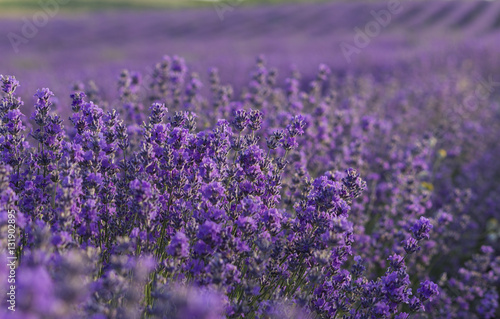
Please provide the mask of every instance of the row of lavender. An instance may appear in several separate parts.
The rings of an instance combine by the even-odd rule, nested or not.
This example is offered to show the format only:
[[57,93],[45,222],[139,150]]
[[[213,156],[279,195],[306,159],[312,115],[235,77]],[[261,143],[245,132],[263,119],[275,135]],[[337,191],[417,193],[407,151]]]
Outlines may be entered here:
[[[446,82],[421,78],[422,67],[394,72],[388,79],[365,76],[336,78],[324,64],[310,83],[303,83],[298,72],[293,72],[284,84],[276,83],[277,73],[259,58],[249,84],[236,97],[231,86],[222,84],[216,69],[211,69],[206,90],[196,74],[189,72],[182,58],[165,57],[144,82],[138,73],[122,72],[118,81],[118,101],[104,101],[97,87],[80,84],[74,87],[69,123],[53,113],[53,93],[47,89],[37,90],[33,114],[27,119],[20,110],[24,103],[14,94],[19,83],[11,76],[2,76],[0,196],[2,254],[15,246],[15,312],[2,308],[8,318],[379,318],[494,318],[497,313],[500,269],[497,238],[499,186],[495,184],[500,171],[495,159],[500,153],[494,137],[499,133],[499,108],[491,97],[477,96],[477,83],[470,81],[471,70],[467,63],[458,66],[455,81]],[[9,267],[1,266],[2,296],[10,291]],[[15,220],[15,233],[8,236],[11,220]]]
[[[0,45],[2,74],[15,74],[22,85],[16,93],[28,102],[39,87],[50,87],[60,101],[69,104],[68,84],[78,79],[97,79],[105,97],[114,100],[115,76],[124,68],[143,71],[151,65],[162,51],[186,57],[191,69],[199,72],[202,79],[207,82],[205,74],[208,67],[218,66],[221,77],[238,87],[245,85],[245,75],[252,68],[256,54],[265,53],[270,64],[281,69],[279,81],[283,81],[290,66],[295,65],[305,77],[312,78],[319,63],[327,63],[332,69],[350,72],[392,68],[395,63],[413,63],[429,52],[442,56],[448,54],[452,59],[482,50],[490,52],[488,72],[499,69],[498,50],[500,3],[493,1],[401,1],[393,15],[387,16],[388,5],[399,1],[342,2],[336,1],[249,7],[237,1],[226,1],[232,4],[226,7],[221,17],[211,4],[208,8],[130,12],[93,12],[80,15],[66,15],[61,12],[44,24],[31,23],[39,14],[0,18]],[[9,35],[16,38],[11,42]]]

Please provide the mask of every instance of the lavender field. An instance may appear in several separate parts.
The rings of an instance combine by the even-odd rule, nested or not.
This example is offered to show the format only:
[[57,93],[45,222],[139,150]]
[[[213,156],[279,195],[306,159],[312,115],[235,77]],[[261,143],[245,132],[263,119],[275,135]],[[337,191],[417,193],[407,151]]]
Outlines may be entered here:
[[51,8],[46,1],[28,11],[0,11],[0,288],[2,299],[0,318],[162,318],[185,319],[246,318],[300,319],[305,318],[500,318],[500,143],[500,2],[486,1],[391,1],[257,4],[229,1],[175,8],[70,11],[63,4]]

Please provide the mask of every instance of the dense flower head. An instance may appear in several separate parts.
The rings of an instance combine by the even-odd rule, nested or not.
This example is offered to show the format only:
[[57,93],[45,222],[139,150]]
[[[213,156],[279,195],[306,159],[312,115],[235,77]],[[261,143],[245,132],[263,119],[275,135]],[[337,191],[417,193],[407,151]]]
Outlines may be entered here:
[[410,296],[410,292],[407,287],[410,283],[409,274],[393,271],[382,277],[382,291],[390,301],[395,302],[407,302]]
[[234,119],[232,123],[233,127],[238,131],[242,131],[248,126],[249,116],[246,110],[240,109],[234,111]]
[[208,242],[215,243],[219,242],[220,240],[219,233],[220,235],[221,229],[221,225],[211,221],[205,221],[200,227],[197,236],[198,238]]
[[270,149],[275,149],[282,144],[281,143],[281,142],[285,136],[285,132],[282,130],[278,130],[280,131],[275,131],[272,133],[270,135],[266,140],[267,147]]
[[263,112],[259,110],[251,110],[249,116],[249,126],[252,131],[257,131],[261,129],[263,120]]
[[168,110],[165,106],[165,104],[159,103],[153,103],[153,104],[150,108],[151,115],[150,116],[150,121],[152,125],[161,123],[166,114]]
[[1,75],[0,78],[2,82],[2,91],[10,95],[14,94],[15,91],[17,87],[19,87],[20,84],[19,83],[14,76],[7,76]]
[[346,177],[343,178],[342,181],[349,191],[352,197],[353,198],[357,198],[366,188],[366,182],[361,179],[359,174],[355,169],[351,168],[350,168],[346,170]]
[[8,132],[13,135],[15,136],[24,131],[25,127],[22,122],[22,118],[24,117],[24,114],[17,108],[10,110],[5,114],[3,118],[3,122],[6,123],[6,127]]
[[243,168],[246,169],[251,167],[255,165],[259,165],[263,161],[264,157],[264,152],[261,148],[256,145],[253,145],[249,147],[240,155],[239,160]]
[[203,185],[200,189],[201,194],[209,201],[213,204],[216,204],[221,198],[225,196],[225,190],[223,186],[220,182],[211,182],[211,183]]
[[388,258],[391,268],[396,271],[400,270],[405,268],[404,259],[404,257],[400,255],[394,254]]
[[131,181],[129,186],[135,201],[140,202],[144,201],[150,198],[152,193],[152,191],[150,183],[146,181],[141,181],[137,179],[136,179],[132,181]]
[[418,297],[415,296],[411,298],[409,304],[410,310],[413,312],[419,312],[423,310],[424,310],[424,306],[421,301]]
[[42,88],[44,89],[39,89],[34,96],[35,97],[37,98],[39,103],[43,103],[48,101],[50,97],[54,97],[54,93],[47,88]]
[[84,92],[76,92],[70,95],[70,96],[72,100],[72,104],[71,104],[73,112],[78,112],[81,108],[84,102],[84,99],[86,96]]
[[416,252],[420,250],[421,248],[421,246],[419,246],[418,242],[415,238],[411,237],[408,238],[402,242],[404,249],[408,255]]
[[292,118],[291,122],[287,127],[288,134],[292,137],[299,135],[299,136],[304,134],[304,130],[306,126],[306,121],[304,116],[300,115],[297,115]]
[[429,239],[429,233],[433,226],[430,221],[430,220],[422,216],[412,225],[411,230],[412,231],[415,238],[415,239],[419,241],[425,239]]
[[189,242],[187,237],[183,232],[179,231],[175,235],[172,239],[170,244],[167,249],[167,253],[172,256],[177,257],[187,257],[189,253]]
[[420,288],[417,289],[417,292],[421,301],[432,300],[433,297],[439,294],[438,285],[431,281],[427,280],[420,284]]
[[36,98],[35,109],[34,113],[32,114],[31,119],[35,121],[39,126],[44,126],[47,122],[47,117],[51,109],[52,103],[51,99],[54,95],[52,91],[51,92],[48,88],[38,89],[34,97]]

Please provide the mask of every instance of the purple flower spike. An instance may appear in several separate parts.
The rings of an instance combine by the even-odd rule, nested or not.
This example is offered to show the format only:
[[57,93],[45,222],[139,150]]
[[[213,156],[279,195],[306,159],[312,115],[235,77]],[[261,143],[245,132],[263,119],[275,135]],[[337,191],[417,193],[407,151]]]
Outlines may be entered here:
[[417,241],[419,241],[423,239],[429,239],[429,233],[433,226],[430,221],[430,220],[422,216],[421,216],[419,220],[417,220],[413,226],[412,225],[411,230]]
[[425,282],[421,282],[420,287],[417,291],[419,297],[422,302],[433,299],[433,297],[439,295],[438,285],[431,281],[427,280],[423,281]]
[[189,251],[189,241],[185,234],[180,231],[176,233],[176,234],[172,239],[170,244],[167,249],[167,253],[172,256],[177,257],[188,257]]
[[9,95],[13,95],[16,89],[16,88],[20,86],[19,82],[18,82],[14,76],[7,76],[1,75],[0,78],[2,82],[2,91]]
[[404,244],[404,251],[405,249],[406,253],[411,254],[416,252],[420,250],[422,248],[418,245],[418,241],[412,237],[411,237],[402,242],[403,246]]

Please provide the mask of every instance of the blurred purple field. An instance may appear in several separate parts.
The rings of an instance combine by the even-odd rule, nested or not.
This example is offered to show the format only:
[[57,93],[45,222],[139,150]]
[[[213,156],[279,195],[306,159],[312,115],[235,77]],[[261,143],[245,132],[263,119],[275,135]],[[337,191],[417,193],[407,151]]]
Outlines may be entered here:
[[36,14],[0,17],[0,270],[1,318],[88,318],[251,319],[500,318],[500,249],[500,1],[424,1],[332,2],[244,6],[229,0],[205,7],[168,10],[61,12],[38,27],[27,26]]
[[[387,8],[386,2],[374,3],[331,3],[278,5],[246,8],[236,7],[220,16],[214,8],[185,9],[151,12],[106,12],[54,17],[27,43],[20,44],[16,54],[7,36],[1,37],[0,48],[2,53],[0,68],[4,73],[15,72],[24,84],[20,92],[30,92],[43,85],[53,87],[56,93],[65,91],[68,87],[58,88],[63,83],[93,79],[99,84],[112,86],[120,69],[125,68],[145,73],[164,54],[183,56],[192,69],[204,76],[210,66],[218,66],[223,81],[243,84],[257,55],[264,54],[270,65],[287,71],[293,65],[310,77],[320,63],[326,63],[336,73],[343,74],[347,71],[362,71],[376,74],[399,63],[414,65],[449,59],[462,58],[486,51],[490,70],[494,73],[499,64],[494,57],[500,48],[498,42],[500,27],[500,4],[496,2],[477,1],[414,1],[401,3],[401,12],[392,15],[390,23],[358,54],[353,54],[351,63],[347,63],[340,46],[343,41],[352,45],[356,27],[363,29],[367,23],[374,20],[369,11]],[[0,20],[0,30],[6,35],[10,32],[21,34],[23,22],[19,17]]]

